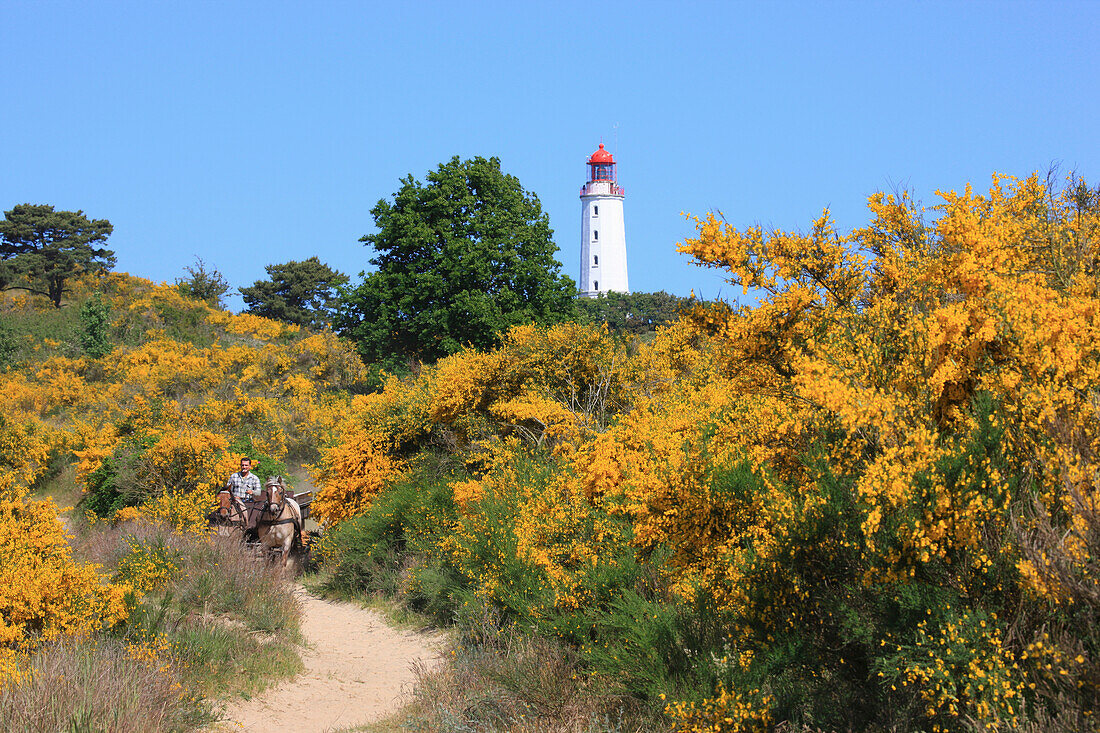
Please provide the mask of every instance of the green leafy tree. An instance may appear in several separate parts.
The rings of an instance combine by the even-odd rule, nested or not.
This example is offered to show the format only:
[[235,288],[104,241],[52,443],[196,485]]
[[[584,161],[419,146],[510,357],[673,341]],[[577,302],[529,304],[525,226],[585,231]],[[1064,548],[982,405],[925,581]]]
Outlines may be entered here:
[[261,316],[299,325],[317,327],[331,322],[339,301],[338,288],[350,282],[348,276],[332,269],[314,256],[302,261],[296,261],[264,267],[271,279],[256,281],[253,286],[240,288],[248,312]]
[[70,291],[66,285],[72,278],[85,274],[106,272],[114,267],[115,257],[113,251],[95,245],[104,242],[114,229],[109,220],[90,220],[80,211],[56,211],[52,205],[19,204],[5,213],[5,218],[0,223],[0,287],[20,289],[47,296],[59,309],[64,293]]
[[195,267],[189,266],[185,267],[188,277],[176,279],[176,287],[182,295],[191,299],[203,301],[215,308],[223,307],[222,299],[231,287],[228,282],[216,267],[209,269],[201,258],[196,257]]
[[356,341],[363,360],[397,372],[415,362],[431,361],[469,345],[481,348],[492,346],[509,326],[533,322],[543,324],[572,318],[575,284],[561,273],[549,221],[536,196],[525,191],[516,177],[502,173],[499,159],[478,157],[461,162],[457,156],[428,174],[425,184],[406,176],[392,203],[382,199],[371,211],[379,232],[360,239],[377,252],[370,262],[376,267],[358,287],[346,292],[334,323],[336,330]]

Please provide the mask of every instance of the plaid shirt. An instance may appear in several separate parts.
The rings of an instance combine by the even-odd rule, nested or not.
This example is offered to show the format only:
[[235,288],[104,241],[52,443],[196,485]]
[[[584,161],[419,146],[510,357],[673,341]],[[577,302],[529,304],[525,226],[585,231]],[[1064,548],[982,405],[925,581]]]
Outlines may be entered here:
[[262,490],[261,484],[257,476],[251,472],[247,477],[238,472],[232,474],[228,479],[226,484],[233,496],[242,501],[251,501],[251,497],[247,494],[247,489],[253,489],[257,496]]

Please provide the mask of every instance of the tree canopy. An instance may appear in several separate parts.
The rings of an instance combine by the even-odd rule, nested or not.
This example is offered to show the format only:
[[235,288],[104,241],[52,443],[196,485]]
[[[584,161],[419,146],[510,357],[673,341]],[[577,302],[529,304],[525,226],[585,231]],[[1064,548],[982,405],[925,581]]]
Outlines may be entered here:
[[270,279],[256,281],[253,286],[239,289],[247,306],[246,311],[261,316],[299,325],[317,327],[331,322],[339,300],[338,288],[350,281],[348,276],[332,269],[313,256],[303,261],[293,261],[283,264],[269,265],[265,267]]
[[578,323],[606,323],[612,332],[639,334],[650,333],[660,327],[678,319],[682,310],[696,303],[694,297],[680,297],[661,291],[653,293],[620,293],[614,292],[603,294],[596,298],[581,298],[577,299]]
[[509,326],[533,322],[543,324],[570,319],[574,312],[575,283],[561,272],[548,218],[535,195],[525,191],[516,177],[502,172],[499,158],[460,160],[457,156],[427,174],[424,184],[408,175],[390,202],[382,199],[371,211],[379,232],[360,239],[377,252],[370,262],[377,270],[364,275],[364,282],[346,294],[334,323],[338,331],[356,341],[363,360],[399,371],[413,362],[431,361],[467,346],[490,347]]
[[89,220],[82,211],[56,211],[52,205],[19,204],[5,213],[5,218],[0,223],[0,287],[22,289],[49,297],[55,307],[60,307],[62,296],[70,289],[65,286],[71,278],[88,273],[103,272],[113,269],[115,258],[113,251],[94,245],[104,242],[114,229],[107,219]]

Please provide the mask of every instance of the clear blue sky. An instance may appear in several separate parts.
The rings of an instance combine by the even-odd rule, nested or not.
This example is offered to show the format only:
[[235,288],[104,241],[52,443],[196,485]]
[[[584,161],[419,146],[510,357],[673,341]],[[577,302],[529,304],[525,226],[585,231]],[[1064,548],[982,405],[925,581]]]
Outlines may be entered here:
[[680,214],[721,210],[733,224],[799,229],[828,205],[845,230],[865,221],[865,199],[876,190],[902,185],[930,204],[935,190],[987,185],[992,171],[1022,175],[1058,162],[1096,184],[1100,173],[1100,2],[665,3],[369,2],[0,2],[0,6],[0,209],[20,203],[46,203],[112,221],[119,270],[170,282],[199,256],[222,271],[235,288],[265,276],[263,266],[314,256],[353,276],[365,268],[371,252],[357,240],[374,229],[369,210],[409,173],[419,178],[450,156],[497,156],[548,211],[565,273],[577,279],[579,249],[579,188],[585,177],[584,161],[602,140],[615,155],[624,187],[631,289],[734,296],[736,292],[674,250],[693,230]]

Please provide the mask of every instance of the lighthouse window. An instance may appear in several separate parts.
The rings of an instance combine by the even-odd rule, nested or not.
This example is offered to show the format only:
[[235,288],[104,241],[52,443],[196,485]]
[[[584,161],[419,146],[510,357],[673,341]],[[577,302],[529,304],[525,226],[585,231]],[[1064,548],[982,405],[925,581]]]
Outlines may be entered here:
[[598,266],[599,263],[598,259],[598,255],[593,255],[593,267]]
[[593,208],[593,217],[597,217],[599,213],[598,206],[599,205],[594,205]]
[[593,281],[593,290],[599,290],[599,288],[598,281]]
[[593,236],[594,240],[598,241],[598,231],[594,230],[593,232]]

